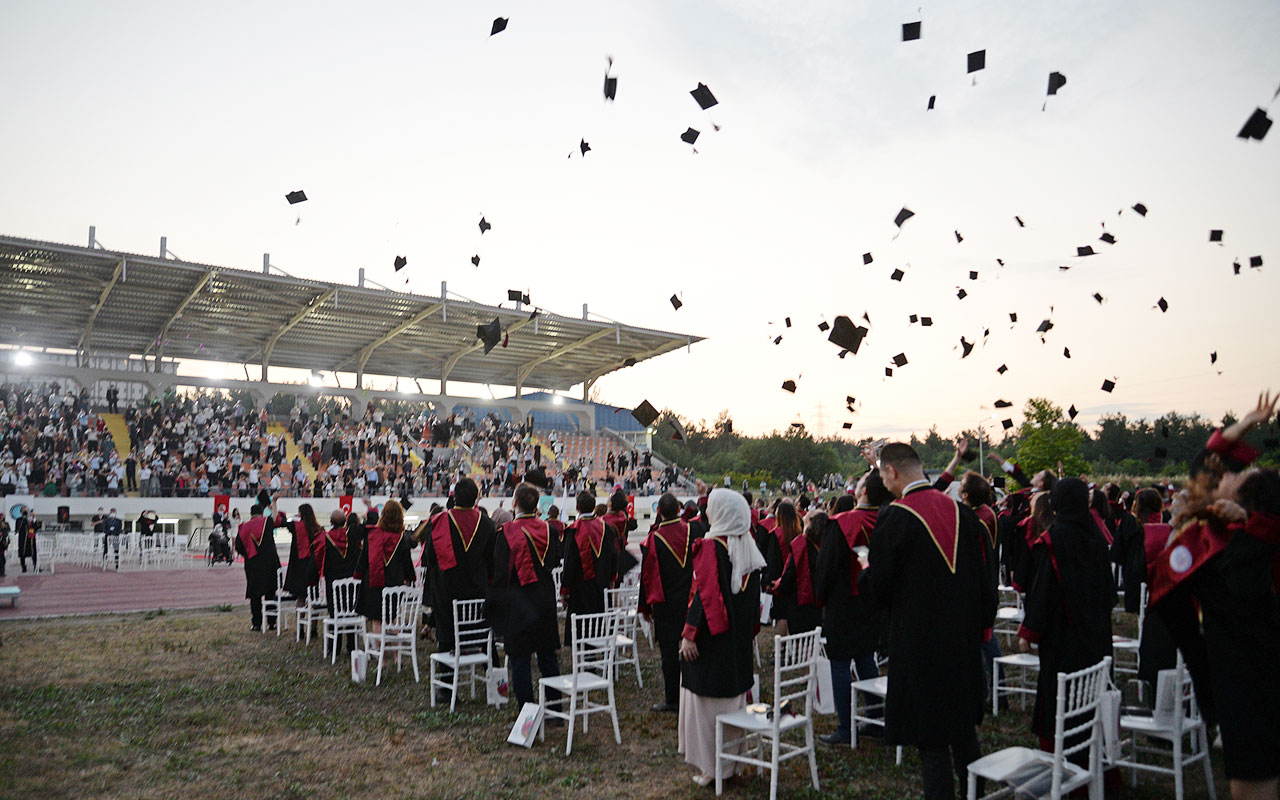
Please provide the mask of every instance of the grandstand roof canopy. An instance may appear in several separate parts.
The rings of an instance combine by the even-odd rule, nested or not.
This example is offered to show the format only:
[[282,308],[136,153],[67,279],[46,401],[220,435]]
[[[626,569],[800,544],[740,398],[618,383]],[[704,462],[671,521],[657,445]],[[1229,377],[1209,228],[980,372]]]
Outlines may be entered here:
[[[563,390],[623,367],[628,358],[642,361],[702,340],[696,336],[641,328],[608,321],[567,317],[543,310],[531,321],[529,309],[499,308],[461,299],[424,296],[91,248],[0,236],[0,341],[20,346],[256,364],[267,360],[270,366],[341,371]],[[476,334],[476,324],[489,322],[498,316],[510,341],[485,355]]]

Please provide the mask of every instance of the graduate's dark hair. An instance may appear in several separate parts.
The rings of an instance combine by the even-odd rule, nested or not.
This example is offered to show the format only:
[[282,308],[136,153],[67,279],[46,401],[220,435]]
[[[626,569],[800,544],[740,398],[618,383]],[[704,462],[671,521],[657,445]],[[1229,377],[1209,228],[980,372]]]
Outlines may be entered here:
[[864,488],[867,495],[867,503],[878,508],[893,502],[894,496],[886,487],[879,469],[872,469],[866,476]]
[[577,495],[576,502],[576,509],[579,515],[584,514],[589,514],[594,512],[596,504],[595,496],[589,492],[584,490]]
[[829,518],[825,512],[816,511],[809,514],[805,519],[805,524],[808,531],[812,531],[814,535],[812,538],[820,541],[821,537],[827,526]]
[[921,461],[919,455],[910,445],[899,442],[892,442],[884,446],[879,452],[879,460],[882,465],[890,465],[901,471],[921,467]]
[[779,528],[783,531],[785,541],[789,544],[794,538],[803,532],[799,516],[794,505],[788,501],[784,501],[779,504],[776,516]]
[[1134,513],[1140,524],[1146,523],[1152,514],[1158,514],[1162,511],[1163,505],[1162,499],[1157,491],[1151,488],[1145,488],[1138,491],[1133,504]]
[[668,492],[660,496],[657,506],[657,510],[660,517],[664,521],[677,519],[680,515],[681,509],[678,499],[672,493]]
[[514,494],[514,501],[517,508],[521,513],[536,513],[539,500],[539,490],[531,484],[522,482],[516,488]]
[[617,512],[625,511],[627,504],[627,495],[620,489],[611,494],[609,502],[610,510]]
[[742,492],[743,499],[744,497],[750,507],[754,501],[753,495],[750,491]]
[[970,470],[963,475],[960,488],[963,494],[968,497],[968,503],[975,508],[982,505],[991,505],[994,501],[994,494],[990,485],[986,479],[977,472]]
[[603,516],[604,514],[608,513],[608,509],[606,505],[602,503],[596,505],[594,510],[597,517]]
[[831,509],[833,514],[846,512],[854,509],[856,505],[856,498],[852,495],[846,493],[836,498]]
[[1265,468],[1250,472],[1237,489],[1237,497],[1241,506],[1247,511],[1274,514],[1280,514],[1280,474],[1275,469]]
[[1105,494],[1108,501],[1114,503],[1120,501],[1121,497],[1121,490],[1120,486],[1114,483],[1108,483],[1103,488]]
[[807,511],[811,504],[811,499],[803,493],[798,499],[796,506],[798,512],[802,513]]
[[250,516],[257,516],[263,514],[263,508],[260,504],[255,504],[251,506],[250,512]]
[[554,520],[559,519],[560,515],[560,511],[559,507],[555,505],[551,505],[548,509],[547,514],[548,518]]
[[478,488],[474,480],[470,478],[462,478],[455,486],[454,492],[455,506],[460,506],[465,508],[474,507],[477,501],[479,493]]
[[1099,514],[1103,520],[1109,519],[1111,514],[1110,505],[1104,492],[1101,489],[1095,488],[1091,490],[1089,504],[1091,509]]
[[309,535],[313,535],[319,532],[321,528],[317,520],[313,508],[309,503],[304,503],[299,506],[299,515]]

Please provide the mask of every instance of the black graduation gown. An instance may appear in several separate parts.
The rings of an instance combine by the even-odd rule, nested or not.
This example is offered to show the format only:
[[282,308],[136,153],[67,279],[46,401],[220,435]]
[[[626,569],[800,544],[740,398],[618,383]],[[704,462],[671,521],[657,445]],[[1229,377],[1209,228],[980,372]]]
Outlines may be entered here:
[[[642,561],[642,583],[640,603],[640,610],[652,614],[656,636],[661,640],[678,639],[683,628],[688,606],[693,577],[692,545],[694,540],[691,535],[687,536],[684,546],[677,555],[664,541],[657,541],[663,525],[659,525],[641,545]],[[645,594],[645,573],[650,559],[656,559],[664,600],[659,603],[649,603]]]
[[583,559],[577,537],[586,535],[576,523],[566,528],[563,549],[563,571],[561,575],[562,593],[567,592],[565,630],[564,641],[572,642],[572,615],[599,613],[606,611],[604,590],[615,587],[618,576],[618,543],[616,531],[613,526],[603,523],[603,533],[599,554],[594,554],[588,544],[588,557],[593,558],[594,576],[590,579],[584,578]]
[[553,563],[559,560],[559,543],[554,535],[549,537],[547,552],[541,562],[534,554],[533,565],[538,580],[525,586],[519,582],[505,533],[499,530],[494,538],[493,557],[493,576],[489,586],[486,614],[492,625],[496,636],[503,640],[505,652],[512,657],[527,657],[535,653],[559,648],[560,640],[557,625],[557,604],[554,581],[551,571]]
[[383,587],[374,587],[369,585],[369,552],[367,536],[359,550],[356,573],[362,577],[357,609],[362,615],[371,620],[382,620],[382,597],[384,588],[392,588],[415,583],[416,573],[411,554],[412,544],[410,538],[402,533],[391,557],[383,567]]
[[[775,620],[784,619],[788,621],[788,634],[806,633],[822,625],[823,611],[815,596],[812,603],[803,606],[799,596],[799,583],[801,579],[795,558],[787,560],[782,574],[774,590],[774,604],[772,614]],[[802,536],[808,551],[810,569],[809,576],[810,590],[813,589],[813,567],[819,560],[819,547],[806,537]]]
[[1119,566],[1125,599],[1125,610],[1130,613],[1139,613],[1141,601],[1141,585],[1145,577],[1145,562],[1144,533],[1143,528],[1132,514],[1126,511],[1121,511],[1117,513],[1111,548],[1111,561]]
[[486,595],[493,570],[493,552],[496,530],[492,521],[481,513],[469,546],[464,544],[461,533],[454,521],[448,521],[451,542],[456,566],[446,570],[441,569],[433,538],[429,535],[424,544],[423,564],[426,568],[439,651],[451,651],[454,646],[453,600],[483,599]]
[[314,558],[309,551],[307,557],[299,557],[298,539],[299,535],[311,537],[303,522],[298,521],[288,525],[292,532],[289,557],[285,578],[285,588],[287,592],[296,598],[305,598],[309,587],[315,584],[316,571],[317,567]]
[[[1025,617],[1018,634],[1038,644],[1040,663],[1035,704],[1031,724],[1033,732],[1044,739],[1052,739],[1054,733],[1058,675],[1091,667],[1112,654],[1111,611],[1115,604],[1116,592],[1110,569],[1107,545],[1100,532],[1055,524],[1048,533],[1049,543],[1041,538],[1032,549],[1033,575],[1024,603]],[[1079,724],[1069,718],[1068,726]]]
[[754,680],[752,647],[759,619],[760,578],[758,572],[749,575],[744,588],[737,594],[731,594],[730,583],[732,570],[726,545],[716,538],[703,538],[695,544],[694,562],[699,564],[698,549],[713,548],[716,567],[715,581],[727,615],[727,630],[716,635],[711,634],[707,615],[696,582],[710,578],[697,574],[686,617],[683,638],[692,638],[699,651],[698,658],[693,661],[681,661],[681,685],[694,694],[706,697],[736,697],[750,690]]
[[[931,747],[961,743],[972,735],[985,710],[985,672],[980,650],[985,629],[991,627],[996,607],[996,594],[986,575],[984,552],[990,545],[982,524],[970,509],[960,505],[954,572],[942,555],[929,530],[914,513],[893,503],[880,510],[871,541],[868,567],[859,580],[859,591],[870,591],[876,604],[889,614],[888,648],[892,674],[885,705],[886,741],[891,744]],[[937,491],[924,484],[915,491]]]
[[354,576],[361,547],[358,542],[353,542],[349,536],[345,548],[338,548],[326,534],[324,541],[325,554],[323,564],[323,576],[325,584],[328,608],[333,609],[333,582]]
[[17,538],[19,558],[37,558],[37,548],[36,539],[31,530],[29,521],[25,516],[15,521],[15,534]]
[[275,523],[271,517],[264,517],[264,531],[258,544],[256,555],[249,559],[237,531],[235,542],[235,551],[245,557],[244,564],[246,579],[246,599],[265,596],[275,597],[277,589],[276,575],[280,565],[279,555],[275,545],[274,535]]
[[851,575],[854,553],[849,548],[847,539],[836,521],[830,519],[822,536],[814,577],[814,590],[823,607],[823,636],[826,640],[826,653],[831,661],[847,661],[874,653],[883,640],[886,618],[867,593],[853,594]]

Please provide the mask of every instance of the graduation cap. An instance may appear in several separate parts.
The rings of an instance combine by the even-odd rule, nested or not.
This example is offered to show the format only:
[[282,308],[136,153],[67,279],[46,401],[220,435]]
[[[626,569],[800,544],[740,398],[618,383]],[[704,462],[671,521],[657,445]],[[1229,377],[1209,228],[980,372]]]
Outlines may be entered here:
[[1018,319],[1016,312],[1009,312],[1010,323],[1016,323]]
[[1234,275],[1239,275],[1241,270],[1241,265],[1238,260],[1234,262],[1232,266]]
[[1147,208],[1143,203],[1138,203],[1132,206],[1132,210],[1139,214],[1141,216],[1145,217],[1148,212]]
[[1072,358],[1071,357],[1071,356],[1069,348],[1065,347],[1063,349],[1063,356],[1068,359]]
[[862,255],[864,266],[873,262],[873,258],[871,253],[867,252]]
[[905,274],[901,269],[895,268],[891,275],[891,280],[897,281],[901,281]]
[[1104,232],[1100,237],[1100,241],[1113,245],[1116,243],[1116,238],[1112,234],[1108,232]]
[[1078,412],[1074,404],[1069,407],[1068,411],[1068,415],[1070,420],[1074,420],[1078,414]]
[[1209,242],[1216,242],[1221,243],[1223,240],[1223,231],[1215,229],[1216,230],[1210,230],[1209,237]]
[[781,386],[782,389],[790,393],[795,393],[796,389],[796,384],[794,380],[788,379],[783,382]]
[[1001,422],[1003,429],[1008,430],[1014,426],[1012,419],[1005,419]]
[[983,50],[975,51],[968,54],[967,59],[967,73],[972,73],[981,70],[985,68],[985,49]]
[[644,427],[649,427],[659,418],[660,414],[652,404],[646,399],[631,412],[633,417]]
[[477,254],[471,258],[471,262],[474,266],[478,267],[480,263],[480,256]]
[[487,231],[491,229],[492,225],[482,216],[482,218],[479,223],[480,231],[482,235]]
[[927,110],[933,110],[935,106],[936,95],[930,95],[927,106]]
[[819,331],[824,332],[830,328],[830,324],[825,321],[821,321],[818,326]]
[[1115,382],[1109,379],[1103,381],[1101,389],[1105,392],[1111,393],[1115,386]]
[[784,318],[785,326],[788,328],[792,327],[791,318],[789,317]]
[[530,304],[530,299],[528,294],[524,294],[519,290],[508,290],[507,294],[509,301],[526,304]]
[[690,127],[684,133],[680,135],[680,139],[684,142],[691,145],[695,144],[700,134],[701,133],[697,130]]
[[413,506],[412,502],[407,494],[402,494],[399,498],[399,502],[403,510],[407,511]]
[[773,341],[774,345],[779,345],[783,338],[780,334],[779,336],[775,337]]
[[955,229],[954,233],[957,243],[963,243],[963,237],[959,231]]
[[604,96],[607,101],[611,101],[616,99],[617,83],[617,78],[609,76],[608,72],[612,65],[612,58],[609,56],[604,82]]
[[991,485],[995,488],[999,488],[1003,489],[1006,485],[1006,480],[1004,476],[993,476],[991,480]]
[[894,224],[899,228],[910,218],[915,214],[904,206],[894,219]]
[[1015,220],[1018,225],[1021,229],[1025,227],[1025,223],[1021,220],[1020,216],[1015,216]]
[[674,310],[679,310],[683,304],[677,295],[673,294],[670,298],[670,302]]
[[832,325],[828,340],[845,350],[856,355],[864,338],[868,332],[867,328],[855,324],[849,317],[841,315],[836,317]]
[[962,335],[961,339],[962,355],[962,359],[968,357],[974,347],[974,343],[969,343]]
[[977,280],[979,274],[977,271],[971,270],[969,273],[969,280]]
[[581,155],[585,156],[591,149],[590,145],[583,139],[582,139],[579,146]]
[[494,19],[491,29],[490,36],[492,36],[505,30],[508,24],[508,18],[503,18],[499,17]]
[[633,357],[629,357],[624,360],[623,365],[625,367],[629,367],[633,366],[637,363],[637,359]]
[[718,104],[717,100],[707,86],[700,82],[695,89],[690,92],[692,96],[699,105],[702,110],[706,110]]
[[933,324],[932,318],[927,316],[923,316],[920,320],[922,327],[931,327]]
[[407,265],[407,258],[400,256],[396,256],[393,263],[394,269],[397,272]]
[[1066,77],[1062,74],[1056,71],[1049,74],[1048,82],[1047,95],[1056,95],[1057,91],[1067,83]]
[[481,339],[484,345],[484,354],[488,354],[498,344],[502,337],[500,318],[495,318],[491,323],[485,324],[477,324],[476,334],[477,338]]
[[286,198],[289,204],[291,205],[306,201],[307,197],[304,191],[300,190],[293,191],[286,194]]
[[1013,404],[1009,401],[1001,399],[994,403],[995,408],[1005,408],[1012,407]]
[[1045,333],[1052,329],[1054,325],[1051,320],[1045,318],[1036,329],[1036,333]]
[[1095,292],[1092,297],[1100,304],[1104,303],[1104,298],[1101,293]]
[[1256,108],[1237,135],[1237,138],[1263,140],[1273,123],[1262,108]]
[[846,430],[850,429],[853,427],[853,423],[849,422],[846,422],[842,423],[842,428]]
[[1217,352],[1213,351],[1210,355],[1211,364],[1216,364],[1218,356]]
[[970,449],[965,451],[961,457],[962,460],[966,462],[972,462],[978,458],[978,453]]
[[911,314],[909,318],[909,323],[913,324],[919,321],[919,318],[917,314]]
[[904,353],[900,353],[893,357],[893,361],[896,367],[900,367],[905,366],[908,362],[908,360]]
[[1263,264],[1263,259],[1261,255],[1250,256],[1250,268],[1260,268]]
[[846,403],[849,408],[856,402],[856,398],[852,396],[846,396]]
[[1166,448],[1162,447],[1156,447],[1154,450],[1154,457],[1157,459],[1164,459],[1168,457],[1168,452]]
[[998,374],[1004,374],[1008,369],[1007,365],[1003,364],[997,369]]
[[964,288],[960,288],[957,293],[957,299],[962,300],[967,296],[967,292]]
[[913,41],[921,38],[922,21],[916,21],[902,24],[902,41]]
[[1077,257],[1083,257],[1095,255],[1094,249],[1090,246],[1081,246],[1077,248]]
[[888,377],[892,377],[893,375],[893,368],[889,367],[885,367],[885,376]]
[[1162,312],[1162,313],[1166,312],[1169,306],[1165,298],[1161,297],[1158,301],[1156,305]]

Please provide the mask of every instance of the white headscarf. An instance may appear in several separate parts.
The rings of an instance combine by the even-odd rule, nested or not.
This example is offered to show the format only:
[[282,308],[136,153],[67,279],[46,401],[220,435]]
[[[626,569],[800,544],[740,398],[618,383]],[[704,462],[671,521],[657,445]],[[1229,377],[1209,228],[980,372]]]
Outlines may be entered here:
[[766,562],[749,533],[751,521],[749,505],[741,494],[727,489],[718,489],[710,493],[707,505],[707,516],[710,523],[710,529],[707,535],[711,537],[725,537],[732,570],[730,585],[732,594],[741,592],[744,577],[754,571],[766,567]]

